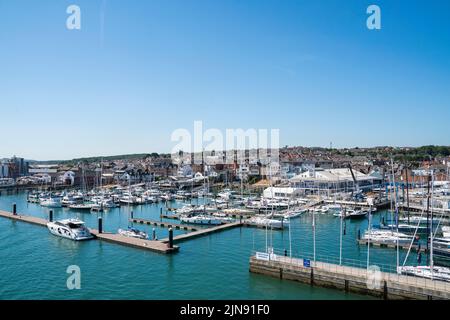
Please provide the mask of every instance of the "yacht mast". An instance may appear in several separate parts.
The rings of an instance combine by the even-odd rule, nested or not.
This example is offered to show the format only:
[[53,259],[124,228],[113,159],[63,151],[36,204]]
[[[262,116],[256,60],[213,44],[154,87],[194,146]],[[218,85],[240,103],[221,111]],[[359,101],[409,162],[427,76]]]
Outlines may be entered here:
[[341,204],[340,215],[340,252],[339,265],[342,265],[342,241],[343,233],[342,235],[343,229],[344,212],[345,208],[344,210]]
[[433,202],[434,182],[434,175],[432,171],[431,173],[431,177],[432,181],[431,192],[431,217],[430,226],[431,224],[430,233],[430,238],[431,236],[430,243],[430,263],[431,275],[433,279],[433,269],[434,265],[433,254],[433,233],[434,235],[433,228]]
[[372,217],[372,206],[370,203],[369,208],[368,225],[369,238],[368,236],[367,239],[367,269],[369,269],[370,261],[370,237],[371,233]]
[[[397,192],[395,184],[395,180],[394,167],[393,158],[391,158],[392,175],[392,179],[394,188],[395,210],[395,215],[396,231],[398,235],[399,230],[398,229],[398,209],[397,196]],[[399,237],[397,236],[396,244],[397,250],[397,269],[399,266]]]

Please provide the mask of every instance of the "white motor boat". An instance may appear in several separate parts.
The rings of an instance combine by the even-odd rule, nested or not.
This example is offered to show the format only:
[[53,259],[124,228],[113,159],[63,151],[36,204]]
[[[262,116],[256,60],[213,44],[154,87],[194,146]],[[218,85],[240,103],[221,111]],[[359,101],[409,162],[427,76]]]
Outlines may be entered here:
[[180,221],[184,223],[194,224],[207,225],[219,225],[223,223],[224,221],[220,218],[204,215],[199,215],[190,217],[186,216],[182,216],[180,217]]
[[39,195],[34,193],[32,193],[28,195],[27,201],[31,203],[40,203],[39,199]]
[[129,195],[125,195],[120,198],[120,203],[126,204],[127,205],[131,205],[140,204],[137,200],[137,198],[133,196]]
[[166,201],[170,201],[172,200],[172,196],[168,193],[164,193],[166,194],[162,194],[160,197],[162,200]]
[[94,237],[90,232],[88,228],[86,228],[83,221],[76,219],[67,219],[59,221],[47,223],[47,227],[52,234],[65,238],[77,241],[93,239]]
[[368,211],[364,210],[356,210],[350,209],[352,210],[342,210],[341,212],[333,214],[333,216],[339,217],[343,217],[345,219],[359,219],[363,218],[367,215]]
[[71,209],[82,210],[91,210],[95,205],[95,203],[82,203],[80,204],[75,204],[67,206]]
[[40,205],[44,207],[53,208],[61,208],[62,206],[61,198],[53,197],[49,197],[51,198],[47,198],[40,201]]
[[252,225],[258,227],[266,227],[276,229],[282,229],[290,225],[288,221],[282,221],[274,219],[271,219],[263,217],[254,217],[246,221],[247,224]]
[[289,219],[296,218],[303,214],[305,211],[306,213],[306,209],[299,209],[301,210],[296,210],[290,211],[287,213],[283,214],[283,218],[285,219]]
[[364,234],[362,238],[364,240],[374,241],[389,244],[396,244],[397,242],[400,244],[409,244],[413,241],[413,236],[406,234],[398,232],[388,230],[384,229],[371,229],[369,233],[368,229]]
[[442,281],[450,282],[450,268],[436,266],[432,268],[429,266],[398,266],[397,272],[400,274],[413,276]]
[[220,220],[224,223],[228,223],[233,222],[236,220],[231,217],[230,217],[225,213],[221,212],[217,212],[212,214],[214,217]]
[[342,206],[337,204],[332,204],[328,205],[329,210],[333,210],[336,211],[340,210]]
[[122,235],[122,236],[134,238],[143,239],[148,239],[148,234],[135,228],[130,227],[127,229],[118,229],[118,233]]

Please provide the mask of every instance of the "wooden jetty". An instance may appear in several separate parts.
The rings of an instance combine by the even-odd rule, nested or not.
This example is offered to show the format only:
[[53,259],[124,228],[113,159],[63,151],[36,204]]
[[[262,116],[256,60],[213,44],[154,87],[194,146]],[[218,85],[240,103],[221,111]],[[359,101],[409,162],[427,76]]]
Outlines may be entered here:
[[[98,239],[121,245],[133,247],[152,251],[160,253],[171,253],[175,252],[179,250],[178,246],[169,247],[168,241],[166,242],[154,240],[148,240],[132,238],[123,236],[119,234],[116,234],[104,232],[99,232],[99,230],[89,228],[90,232]],[[11,212],[0,211],[0,217],[8,218],[14,221],[20,221],[32,224],[46,227],[48,220],[36,217],[19,214],[9,213]]]
[[12,213],[3,211],[0,211],[0,217],[2,217],[10,219],[16,221],[20,221],[36,225],[38,225],[46,227],[48,220],[36,217],[17,214],[16,215]]
[[112,243],[143,249],[166,254],[177,252],[180,248],[177,246],[173,246],[171,249],[168,245],[168,243],[156,240],[149,240],[126,237],[119,234],[109,233],[105,232],[99,233],[98,230],[90,229],[91,233],[95,235],[98,239],[106,241]]
[[[202,236],[233,228],[242,226],[244,225],[240,222],[235,222],[231,223],[228,223],[213,227],[209,228],[200,229],[200,230],[184,234],[178,235],[173,238],[173,242],[178,242],[183,241]],[[166,243],[170,240],[166,239],[163,239],[162,242]]]
[[254,273],[267,275],[281,279],[297,281],[311,285],[337,289],[354,293],[371,295],[385,299],[421,299],[425,300],[438,299],[450,299],[450,283],[380,271],[375,268],[360,268],[313,261],[288,257],[258,253],[250,258],[250,272]]
[[180,230],[191,231],[196,231],[199,229],[194,227],[187,225],[173,223],[169,223],[160,221],[149,220],[140,218],[131,218],[130,221],[134,223],[136,223],[150,225],[167,228],[172,228]]

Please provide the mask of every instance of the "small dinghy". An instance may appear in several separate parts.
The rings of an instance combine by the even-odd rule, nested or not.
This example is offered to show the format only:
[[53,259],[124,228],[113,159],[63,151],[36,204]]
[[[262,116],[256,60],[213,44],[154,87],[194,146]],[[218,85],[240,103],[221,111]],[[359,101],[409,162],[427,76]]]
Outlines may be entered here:
[[142,239],[148,239],[148,234],[135,228],[130,227],[127,229],[118,229],[118,233],[123,236],[128,237]]

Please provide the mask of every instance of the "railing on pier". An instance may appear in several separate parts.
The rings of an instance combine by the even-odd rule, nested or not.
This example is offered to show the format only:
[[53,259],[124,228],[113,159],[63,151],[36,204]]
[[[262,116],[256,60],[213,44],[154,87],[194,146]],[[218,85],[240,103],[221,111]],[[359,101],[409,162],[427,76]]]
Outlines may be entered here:
[[[369,270],[367,267],[367,261],[344,258],[340,261],[339,257],[320,255],[316,254],[315,260],[313,254],[306,254],[299,257],[290,257],[288,251],[270,248],[269,261],[277,262],[300,268],[305,268],[306,259],[310,267],[315,268],[328,272],[339,274],[343,274],[360,277],[367,277],[374,272],[374,268],[378,267],[380,272],[379,277],[379,281],[389,281],[395,283],[399,283],[403,285],[410,285],[421,288],[440,291],[450,293],[450,282],[441,281],[437,280],[408,275],[398,274],[396,266],[393,265],[377,263],[369,264]],[[255,257],[257,251],[253,249],[252,256]]]

